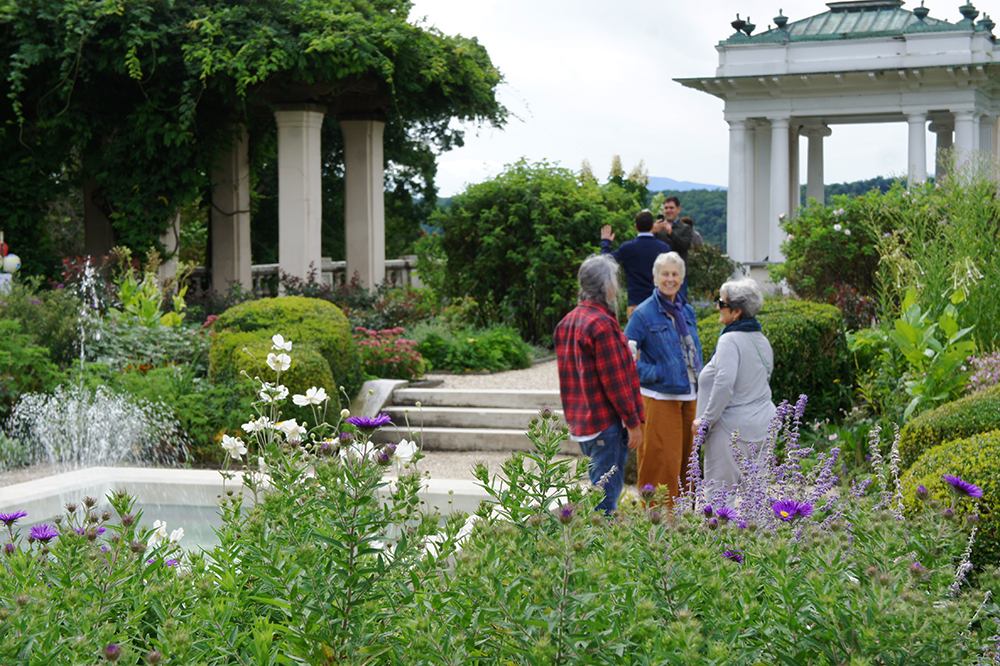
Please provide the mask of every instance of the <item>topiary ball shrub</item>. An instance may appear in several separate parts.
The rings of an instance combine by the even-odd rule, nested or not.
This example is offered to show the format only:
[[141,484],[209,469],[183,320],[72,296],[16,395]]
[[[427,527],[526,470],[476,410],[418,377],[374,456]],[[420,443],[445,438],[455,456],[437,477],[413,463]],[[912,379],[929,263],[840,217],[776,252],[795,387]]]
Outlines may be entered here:
[[[313,386],[326,388],[330,396],[339,394],[339,387],[344,387],[349,400],[360,390],[363,374],[361,358],[348,320],[337,306],[319,299],[289,296],[247,302],[231,308],[218,317],[213,324],[214,333],[211,346],[209,375],[212,382],[237,381],[244,370],[252,378],[257,376],[273,382],[273,373],[264,362],[271,349],[271,336],[278,334],[293,342],[293,365],[282,374],[281,380],[291,394],[303,394]],[[331,403],[330,407],[340,409],[338,405]]]
[[[842,325],[842,315],[835,306],[791,299],[766,299],[757,317],[774,353],[774,369],[770,381],[774,403],[786,400],[794,404],[802,393],[809,397],[804,417],[810,420],[830,419],[839,423],[844,410],[850,408],[852,377],[847,347]],[[699,320],[698,327],[705,363],[710,359],[715,350],[722,327],[716,313]]]
[[[901,481],[905,505],[916,510],[941,510],[952,505],[952,491],[942,478],[943,474],[951,474],[977,486],[983,491],[983,497],[977,502],[967,499],[957,502],[955,507],[956,519],[964,519],[965,515],[978,513],[978,531],[970,560],[977,566],[995,566],[1000,560],[1000,429],[965,438],[947,442],[928,449],[903,476]],[[928,489],[930,496],[927,502],[916,500],[916,491],[920,484]]]
[[908,422],[901,431],[899,448],[902,466],[906,468],[913,464],[925,451],[944,442],[966,437],[1000,428],[1000,385],[959,399],[922,414]]

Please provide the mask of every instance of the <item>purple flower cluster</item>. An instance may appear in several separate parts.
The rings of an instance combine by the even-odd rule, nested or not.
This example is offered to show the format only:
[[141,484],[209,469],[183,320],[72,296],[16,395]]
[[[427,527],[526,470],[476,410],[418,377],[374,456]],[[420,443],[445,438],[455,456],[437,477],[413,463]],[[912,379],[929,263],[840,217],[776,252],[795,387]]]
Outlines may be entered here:
[[726,559],[730,560],[739,564],[744,564],[744,556],[740,551],[736,550],[729,549],[724,552],[722,556]]
[[967,395],[998,385],[1000,381],[1000,352],[995,352],[981,357],[969,357],[968,361],[972,368],[972,373],[965,388]]

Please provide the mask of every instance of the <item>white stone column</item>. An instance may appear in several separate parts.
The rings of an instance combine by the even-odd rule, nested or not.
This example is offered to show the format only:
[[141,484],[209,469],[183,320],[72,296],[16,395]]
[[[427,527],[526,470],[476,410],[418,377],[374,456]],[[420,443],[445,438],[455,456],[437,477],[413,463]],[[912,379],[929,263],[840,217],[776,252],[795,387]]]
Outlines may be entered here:
[[171,219],[168,227],[160,237],[160,242],[164,247],[164,255],[158,270],[158,278],[161,282],[176,278],[179,262],[178,252],[180,243],[179,241],[180,231],[180,211],[178,211]]
[[727,254],[737,261],[744,261],[747,257],[746,245],[747,205],[747,187],[748,181],[746,172],[747,162],[747,124],[745,120],[729,121],[729,172],[727,196]]
[[348,280],[357,272],[366,288],[373,289],[385,280],[385,232],[383,136],[385,124],[382,120],[365,119],[359,120],[341,119],[340,123],[344,139],[345,181],[345,229],[347,274]]
[[950,159],[950,152],[953,146],[953,136],[954,126],[951,122],[934,121],[929,125],[929,130],[935,133],[936,137],[935,154],[935,180],[939,182],[946,176],[948,168],[948,162]]
[[756,124],[755,133],[755,176],[754,180],[755,198],[752,222],[748,227],[751,231],[751,244],[747,246],[752,250],[748,260],[758,262],[763,260],[768,254],[768,233],[771,208],[771,167],[772,131],[770,123],[766,121],[761,121]]
[[768,237],[768,262],[782,262],[783,258],[780,247],[784,234],[780,227],[779,221],[790,214],[789,206],[790,198],[789,131],[789,118],[769,118],[771,125],[770,215],[767,221]]
[[790,184],[789,191],[790,197],[789,206],[790,214],[794,217],[802,204],[800,173],[801,168],[800,163],[801,157],[800,153],[799,126],[794,125],[789,128],[789,162]]
[[956,154],[956,159],[967,159],[969,153],[973,150],[978,147],[978,137],[975,131],[975,118],[972,112],[955,112],[955,130],[954,141]]
[[802,128],[801,133],[808,138],[807,169],[807,187],[806,196],[807,200],[814,199],[821,205],[825,203],[824,160],[824,138],[832,134],[832,130],[826,125],[809,125]]
[[927,174],[926,153],[926,127],[927,115],[922,113],[916,113],[907,115],[908,129],[908,188],[926,181]]
[[278,133],[279,266],[281,270],[292,276],[307,279],[311,270],[315,271],[316,282],[321,281],[322,167],[321,144],[321,131],[325,110],[321,105],[284,106],[275,111]]
[[990,116],[984,115],[979,118],[978,126],[979,130],[979,150],[991,156],[993,152],[993,133],[994,119]]
[[231,149],[221,156],[220,168],[213,173],[214,184],[210,220],[211,230],[210,265],[211,289],[218,293],[225,293],[233,284],[238,284],[245,290],[252,290],[250,214],[250,173],[248,153],[248,134],[246,126],[239,125]]

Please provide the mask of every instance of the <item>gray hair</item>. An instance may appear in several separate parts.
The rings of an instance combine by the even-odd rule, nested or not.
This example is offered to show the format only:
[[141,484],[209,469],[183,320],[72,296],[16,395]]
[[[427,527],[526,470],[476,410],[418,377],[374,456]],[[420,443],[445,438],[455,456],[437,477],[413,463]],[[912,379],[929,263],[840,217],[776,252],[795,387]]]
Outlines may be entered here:
[[662,253],[655,259],[652,270],[652,274],[654,283],[661,267],[667,263],[675,263],[680,269],[680,275],[683,280],[686,274],[686,266],[684,260],[677,252],[671,251],[672,252]]
[[[584,260],[578,272],[579,296],[580,300],[592,300],[604,305],[617,314],[617,296],[620,290],[619,273],[619,266],[612,255],[593,255]],[[611,291],[611,302],[607,302]]]
[[762,306],[764,298],[761,289],[755,280],[749,278],[733,281],[728,281],[720,287],[720,299],[725,294],[725,299],[733,310],[738,309],[742,311],[741,319],[754,318],[759,312]]

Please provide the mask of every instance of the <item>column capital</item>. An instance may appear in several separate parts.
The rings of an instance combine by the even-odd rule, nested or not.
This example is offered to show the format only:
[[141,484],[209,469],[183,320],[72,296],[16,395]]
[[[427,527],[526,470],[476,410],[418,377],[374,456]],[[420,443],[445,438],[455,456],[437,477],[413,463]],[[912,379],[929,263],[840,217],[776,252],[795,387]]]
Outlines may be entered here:
[[800,126],[798,134],[811,138],[827,137],[832,135],[832,130],[827,124],[808,124]]
[[908,113],[906,116],[908,123],[921,123],[926,122],[928,118],[928,114],[925,112],[918,113]]
[[936,133],[947,132],[954,132],[954,122],[948,121],[932,120],[928,128],[932,132]]
[[326,114],[328,110],[327,106],[313,103],[299,103],[297,104],[275,104],[273,108],[276,116],[278,112],[293,111],[305,111]]
[[787,129],[790,125],[791,118],[787,116],[780,117],[768,117],[772,128],[778,128]]

